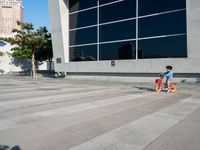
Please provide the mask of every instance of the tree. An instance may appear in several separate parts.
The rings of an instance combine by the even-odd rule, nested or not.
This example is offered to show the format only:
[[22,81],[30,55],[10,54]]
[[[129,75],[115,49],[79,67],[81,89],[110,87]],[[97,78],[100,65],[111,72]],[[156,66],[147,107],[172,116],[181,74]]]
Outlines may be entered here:
[[48,31],[46,27],[41,27],[36,31],[41,34],[45,37],[46,40],[47,38],[47,43],[43,46],[41,47],[39,51],[36,51],[35,58],[36,60],[41,61],[48,60],[50,63],[49,69],[51,69],[51,64],[53,57],[52,44],[51,35]]
[[17,23],[20,27],[20,29],[13,29],[14,37],[10,38],[6,38],[0,39],[1,40],[8,42],[12,45],[16,45],[17,46],[12,49],[14,51],[13,52],[12,56],[16,58],[25,59],[31,59],[32,68],[31,70],[31,74],[35,79],[36,75],[36,68],[35,64],[36,60],[41,60],[52,59],[53,55],[52,52],[51,39],[51,35],[46,28],[47,27],[41,27],[35,31],[32,23],[23,23],[18,21]]

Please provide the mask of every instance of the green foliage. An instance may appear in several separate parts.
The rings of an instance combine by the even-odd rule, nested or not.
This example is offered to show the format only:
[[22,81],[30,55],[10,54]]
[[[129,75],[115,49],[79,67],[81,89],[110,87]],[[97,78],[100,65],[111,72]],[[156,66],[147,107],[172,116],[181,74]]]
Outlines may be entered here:
[[14,52],[10,55],[12,55],[12,57],[19,59],[31,59],[32,55],[32,53],[31,49],[21,49],[18,47],[14,48],[13,49]]
[[39,61],[47,60],[51,60],[53,57],[51,39],[51,35],[48,31],[46,27],[41,27],[35,31],[33,25],[30,23],[25,23],[17,22],[21,29],[13,29],[13,31],[11,32],[15,33],[15,36],[12,38],[4,38],[0,39],[0,40],[8,42],[12,45],[16,45],[16,47],[12,49],[13,53],[12,55],[14,58],[25,59],[30,59],[34,53],[35,57],[35,60],[41,60]]
[[40,49],[39,51],[36,51],[35,56],[36,60],[42,61],[45,60],[51,60],[53,57],[52,46],[51,35],[46,28],[47,27],[41,27],[35,31],[43,38],[40,40],[43,40],[42,43],[39,44],[41,44]]

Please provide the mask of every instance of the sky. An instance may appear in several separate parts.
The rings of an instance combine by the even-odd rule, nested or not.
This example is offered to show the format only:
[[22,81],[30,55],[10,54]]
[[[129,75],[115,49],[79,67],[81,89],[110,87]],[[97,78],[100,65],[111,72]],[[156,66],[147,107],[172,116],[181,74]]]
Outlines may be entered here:
[[23,0],[24,6],[24,21],[29,23],[31,22],[34,26],[36,30],[38,27],[45,26],[50,30],[49,16],[48,11],[48,0]]

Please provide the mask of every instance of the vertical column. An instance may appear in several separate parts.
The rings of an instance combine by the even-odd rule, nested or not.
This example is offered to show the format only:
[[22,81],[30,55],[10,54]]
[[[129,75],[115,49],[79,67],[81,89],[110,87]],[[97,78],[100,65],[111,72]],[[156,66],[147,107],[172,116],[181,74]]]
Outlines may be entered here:
[[61,28],[62,34],[63,46],[64,52],[65,62],[69,62],[70,60],[69,56],[70,57],[69,53],[70,55],[69,48],[69,0],[59,0],[60,4],[60,14]]
[[199,51],[200,43],[200,23],[200,5],[199,0],[186,0],[186,10],[187,16],[186,14],[187,24],[187,46],[188,58],[193,59],[200,59],[200,49]]
[[138,6],[138,0],[136,0],[136,51],[135,56],[136,54],[136,61],[138,58],[138,11],[139,13]]
[[100,16],[99,11],[99,0],[97,0],[97,61],[99,61],[99,41],[100,43],[99,37],[100,39],[99,28],[100,19],[99,14]]
[[[58,1],[52,0],[48,0],[49,4],[49,10],[51,26],[52,35],[53,49],[54,57],[56,61],[57,58],[61,60],[61,64],[62,63],[69,62],[69,20],[69,0],[56,0]],[[59,70],[59,66],[58,66],[60,63],[55,63],[55,69],[58,70]]]

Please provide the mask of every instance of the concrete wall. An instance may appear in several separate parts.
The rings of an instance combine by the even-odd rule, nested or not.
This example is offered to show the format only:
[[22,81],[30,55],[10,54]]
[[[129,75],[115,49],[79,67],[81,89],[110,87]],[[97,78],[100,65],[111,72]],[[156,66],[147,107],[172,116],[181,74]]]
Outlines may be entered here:
[[2,47],[0,47],[0,51],[4,53],[4,55],[2,56],[0,56],[0,74],[2,74],[14,71],[21,71],[21,68],[13,63],[12,58],[9,54],[10,52],[11,54],[11,48],[14,46],[12,46],[8,43],[6,43],[6,45]]
[[111,61],[87,62],[69,62],[68,53],[69,55],[68,43],[69,39],[68,34],[68,6],[66,0],[49,0],[50,15],[51,19],[53,39],[53,43],[54,53],[55,58],[61,58],[65,60],[59,64],[55,64],[55,70],[59,72],[96,72],[131,73],[155,73],[164,71],[166,65],[170,65],[174,66],[174,72],[179,73],[200,73],[200,14],[200,0],[187,0],[187,25],[188,47],[188,58],[179,58],[161,59],[129,60],[125,60],[115,61],[116,64],[114,68],[111,65]]
[[[13,59],[11,55],[8,53],[11,53],[11,48],[13,48],[13,46],[11,46],[8,42],[7,45],[0,47],[0,51],[4,53],[4,55],[2,56],[0,56],[0,74],[5,74],[11,72],[17,72],[22,71],[31,70],[31,59],[30,61],[24,60],[19,60]],[[38,64],[38,70],[48,70],[49,68],[49,62],[45,61],[41,62],[36,63]],[[51,70],[54,70],[54,63],[52,63]]]

